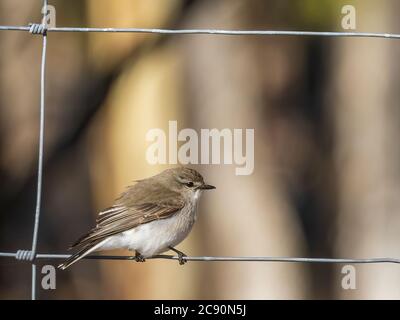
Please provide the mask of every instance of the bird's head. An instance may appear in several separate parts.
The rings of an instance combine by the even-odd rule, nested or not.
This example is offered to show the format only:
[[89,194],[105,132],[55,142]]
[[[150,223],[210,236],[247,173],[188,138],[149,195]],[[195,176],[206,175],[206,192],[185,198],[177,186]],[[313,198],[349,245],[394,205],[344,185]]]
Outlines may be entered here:
[[171,188],[178,192],[183,193],[194,193],[197,191],[215,189],[215,187],[211,185],[205,183],[203,177],[196,170],[186,167],[179,167],[177,168],[168,169],[161,173],[164,177],[165,180]]

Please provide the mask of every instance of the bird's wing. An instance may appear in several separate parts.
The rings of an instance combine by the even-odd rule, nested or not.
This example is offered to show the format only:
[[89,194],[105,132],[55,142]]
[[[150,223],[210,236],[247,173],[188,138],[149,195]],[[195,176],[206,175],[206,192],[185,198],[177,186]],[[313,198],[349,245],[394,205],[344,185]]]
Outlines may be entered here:
[[110,236],[129,230],[138,226],[155,220],[164,219],[170,217],[182,209],[184,205],[184,199],[179,198],[172,201],[168,201],[160,202],[156,204],[152,203],[145,203],[126,206],[118,204],[99,213],[99,218],[96,220],[97,224],[88,234],[78,240],[72,247],[87,245],[92,243],[96,243]]

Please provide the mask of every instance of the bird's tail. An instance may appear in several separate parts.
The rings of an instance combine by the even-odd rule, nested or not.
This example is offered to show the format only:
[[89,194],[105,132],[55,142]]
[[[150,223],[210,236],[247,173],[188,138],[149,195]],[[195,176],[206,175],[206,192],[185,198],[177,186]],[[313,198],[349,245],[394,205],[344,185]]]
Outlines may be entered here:
[[99,248],[100,247],[108,240],[106,239],[104,240],[99,242],[95,244],[89,244],[80,249],[80,250],[67,259],[66,261],[58,266],[59,269],[64,270],[66,269],[73,264]]

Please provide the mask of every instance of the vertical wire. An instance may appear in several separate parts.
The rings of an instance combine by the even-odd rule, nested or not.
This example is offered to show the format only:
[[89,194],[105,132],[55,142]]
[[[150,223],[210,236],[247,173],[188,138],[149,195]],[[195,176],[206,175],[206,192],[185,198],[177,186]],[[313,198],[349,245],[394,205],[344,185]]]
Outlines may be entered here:
[[[42,50],[41,68],[40,89],[40,117],[39,140],[38,162],[37,181],[37,191],[34,226],[32,242],[32,274],[31,299],[34,300],[36,299],[36,275],[37,267],[35,262],[39,227],[41,208],[42,185],[43,175],[43,165],[44,143],[45,119],[45,81],[46,59],[47,35],[45,30],[43,35]],[[42,24],[46,25],[47,5],[47,0],[43,0],[43,19]]]

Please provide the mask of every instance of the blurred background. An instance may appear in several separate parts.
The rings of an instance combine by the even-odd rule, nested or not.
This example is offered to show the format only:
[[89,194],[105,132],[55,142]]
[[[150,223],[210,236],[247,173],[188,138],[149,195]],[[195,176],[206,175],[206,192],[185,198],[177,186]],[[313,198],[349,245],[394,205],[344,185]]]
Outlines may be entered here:
[[[178,120],[178,128],[255,128],[255,169],[251,176],[235,176],[234,165],[194,165],[217,189],[204,195],[199,208],[199,219],[191,234],[178,248],[190,255],[275,256],[358,258],[377,257],[399,257],[400,225],[400,147],[397,140],[400,129],[399,89],[400,66],[398,41],[381,39],[186,35],[50,33],[48,41],[46,133],[43,202],[38,252],[63,254],[69,245],[93,226],[97,211],[108,206],[134,180],[150,176],[168,168],[148,164],[144,155],[150,143],[145,140],[145,133],[152,128],[167,129],[169,120]],[[183,268],[175,261],[152,260],[142,264],[125,261],[91,261],[85,260],[65,271],[57,271],[57,289],[38,292],[41,299],[325,299],[400,299],[400,268],[395,265],[357,265],[357,290],[342,290],[342,265],[322,264],[189,262]],[[151,0],[88,0],[82,1],[50,0],[56,10],[57,26],[250,29],[341,31],[342,5],[353,4],[357,11],[357,31],[400,33],[400,1],[280,0]],[[24,32],[0,32],[0,251],[13,252],[31,247],[35,203],[39,112],[39,83],[41,39]],[[3,258],[0,262],[0,299],[29,299],[31,274],[29,264]],[[41,0],[0,0],[0,25],[23,25],[40,21]],[[60,262],[40,260],[40,264],[55,264]]]

